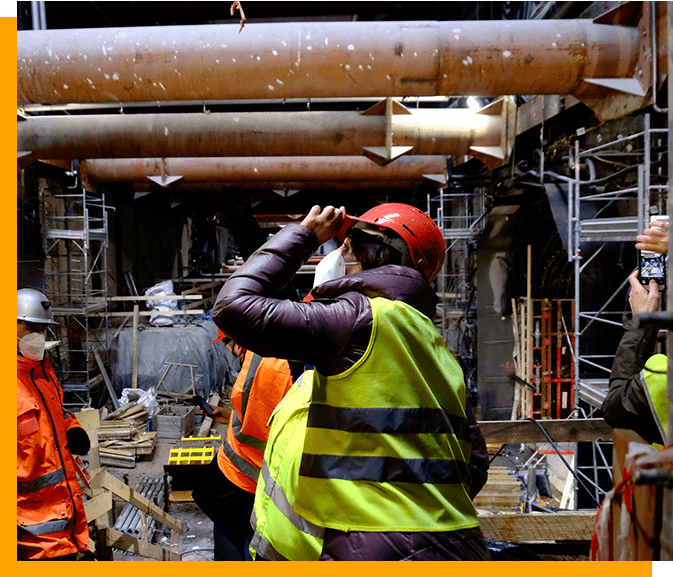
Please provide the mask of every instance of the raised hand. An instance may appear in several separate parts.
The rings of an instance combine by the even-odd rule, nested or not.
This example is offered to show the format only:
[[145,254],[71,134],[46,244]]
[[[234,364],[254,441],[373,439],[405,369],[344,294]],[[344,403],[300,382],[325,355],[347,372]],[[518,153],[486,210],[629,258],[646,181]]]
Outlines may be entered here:
[[636,249],[656,252],[664,254],[668,254],[668,237],[669,223],[661,221],[654,221],[650,223],[649,228],[645,229],[643,234],[636,237],[637,244],[635,246]]
[[639,271],[635,270],[628,278],[631,288],[629,296],[629,302],[632,312],[636,314],[656,312],[659,307],[660,296],[659,291],[659,286],[655,280],[650,280],[649,290],[644,287],[638,280]]
[[336,208],[332,206],[327,206],[321,210],[320,206],[314,205],[310,211],[301,223],[301,225],[312,231],[318,239],[319,245],[321,245],[334,237],[340,229],[344,221],[346,212],[344,207]]

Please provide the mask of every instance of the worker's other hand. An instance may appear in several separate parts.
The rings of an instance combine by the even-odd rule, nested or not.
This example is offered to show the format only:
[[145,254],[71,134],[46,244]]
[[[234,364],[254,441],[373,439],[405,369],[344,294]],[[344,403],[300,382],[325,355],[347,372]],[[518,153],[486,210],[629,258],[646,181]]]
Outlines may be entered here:
[[332,206],[327,206],[321,210],[320,206],[315,205],[300,224],[313,232],[317,238],[320,246],[335,237],[343,224],[346,214],[345,207],[336,208]]
[[66,436],[67,446],[71,453],[78,455],[85,455],[89,452],[91,445],[89,437],[85,429],[84,428],[75,426],[66,430]]
[[225,408],[217,406],[211,406],[213,411],[213,418],[212,416],[213,421],[217,422],[221,424],[226,424],[229,422],[231,410]]
[[648,291],[638,280],[639,271],[635,270],[628,278],[631,288],[629,296],[629,303],[633,314],[650,313],[658,311],[660,299],[659,287],[656,281],[651,278]]
[[636,249],[656,252],[664,254],[668,254],[668,237],[669,223],[661,221],[654,221],[650,223],[650,228],[645,229],[643,234],[636,237],[637,242],[635,246]]

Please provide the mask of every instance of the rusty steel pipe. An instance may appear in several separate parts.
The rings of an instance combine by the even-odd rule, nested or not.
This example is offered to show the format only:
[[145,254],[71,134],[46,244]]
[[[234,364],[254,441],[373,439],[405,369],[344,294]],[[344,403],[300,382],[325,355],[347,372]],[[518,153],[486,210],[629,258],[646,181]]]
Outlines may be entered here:
[[80,168],[83,178],[95,183],[114,182],[141,182],[150,177],[181,177],[181,183],[216,182],[233,183],[279,181],[328,181],[407,180],[423,180],[426,174],[443,174],[446,169],[447,156],[404,156],[381,168],[363,156],[337,157],[254,157],[232,158],[151,158],[123,159],[94,159],[81,161]]
[[572,94],[588,78],[633,78],[638,58],[639,34],[637,28],[593,23],[589,20],[519,20],[515,21],[473,21],[257,23],[249,24],[240,34],[238,25],[213,25],[25,31],[17,32],[17,102],[38,104],[185,100],[454,95]]
[[[356,181],[275,181],[271,180],[262,182],[231,182],[227,181],[209,182],[187,182],[177,181],[166,187],[147,181],[147,183],[121,183],[138,192],[164,192],[188,195],[194,191],[213,192],[220,192],[223,186],[237,190],[253,193],[267,194],[276,191],[319,191],[324,190],[366,192],[370,190],[378,194],[382,191],[389,190],[409,189],[420,184],[419,180],[378,180]],[[100,183],[91,186],[94,190],[109,183]],[[279,192],[275,192],[279,195],[284,196]]]
[[[357,156],[363,154],[363,147],[380,147],[385,145],[386,117],[379,115],[366,115],[347,111],[343,112],[277,112],[98,115],[55,117],[32,117],[17,123],[17,151],[31,151],[37,158],[53,159],[264,156]],[[503,117],[475,113],[466,109],[433,110],[430,116],[415,113],[393,117],[393,130],[396,146],[414,146],[412,153],[416,155],[466,155],[473,146],[492,147],[500,144],[506,121]],[[408,123],[405,129],[399,123]]]

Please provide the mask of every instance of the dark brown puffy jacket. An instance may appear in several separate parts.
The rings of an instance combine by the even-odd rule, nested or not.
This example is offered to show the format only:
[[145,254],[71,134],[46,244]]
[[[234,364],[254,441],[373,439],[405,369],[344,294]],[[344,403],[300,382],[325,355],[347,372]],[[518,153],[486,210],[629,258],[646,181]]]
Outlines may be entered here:
[[635,430],[646,442],[665,444],[650,408],[640,374],[647,360],[653,355],[656,342],[657,329],[651,326],[642,328],[632,319],[627,319],[624,323],[625,332],[621,340],[613,362],[610,378],[608,393],[602,403],[601,410],[604,419],[611,427]]
[[[226,282],[215,303],[212,314],[214,322],[240,345],[261,355],[296,360],[315,367],[321,373],[327,375],[339,374],[354,365],[365,351],[370,339],[373,318],[369,298],[382,297],[403,301],[431,318],[435,317],[437,296],[418,271],[404,266],[390,265],[346,276],[321,285],[311,292],[315,299],[309,303],[276,299],[275,295],[291,281],[296,272],[318,248],[316,236],[302,225],[293,224],[286,227],[252,255],[240,269]],[[473,499],[487,480],[488,458],[486,444],[468,402],[466,411],[470,426],[473,449],[469,465],[472,478],[470,495]]]

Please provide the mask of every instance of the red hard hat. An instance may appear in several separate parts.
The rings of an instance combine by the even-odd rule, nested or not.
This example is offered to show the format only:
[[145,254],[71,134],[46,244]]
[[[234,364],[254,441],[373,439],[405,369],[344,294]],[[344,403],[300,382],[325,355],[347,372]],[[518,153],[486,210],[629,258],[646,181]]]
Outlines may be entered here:
[[359,217],[346,216],[346,226],[350,227],[360,222],[373,226],[391,230],[403,239],[409,250],[411,259],[415,266],[423,275],[429,283],[435,279],[443,265],[445,253],[445,244],[441,231],[435,222],[424,212],[413,206],[401,203],[388,203],[374,207]]
[[218,335],[216,339],[212,342],[213,345],[220,341],[221,341],[227,338],[227,336],[218,326]]

